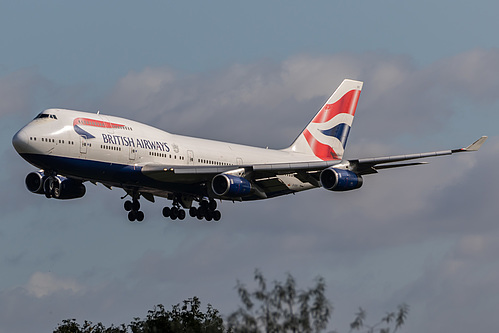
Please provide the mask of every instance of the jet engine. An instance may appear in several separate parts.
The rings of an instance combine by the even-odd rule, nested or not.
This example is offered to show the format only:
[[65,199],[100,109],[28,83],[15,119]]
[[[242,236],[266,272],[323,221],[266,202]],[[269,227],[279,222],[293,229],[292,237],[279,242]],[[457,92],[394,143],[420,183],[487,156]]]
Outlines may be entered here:
[[47,177],[45,176],[44,175],[43,171],[39,171],[35,172],[32,172],[27,175],[25,181],[26,186],[29,191],[33,193],[42,194],[44,193],[43,184]]
[[28,174],[25,180],[26,186],[30,192],[38,194],[45,194],[46,198],[67,199],[71,199],[83,197],[86,192],[86,188],[81,181],[64,177],[59,175],[53,176],[45,176],[42,170],[37,172],[32,172]]
[[320,181],[323,187],[328,190],[335,191],[346,191],[356,189],[361,187],[363,183],[363,178],[355,173],[351,171],[340,169],[336,169],[331,167],[323,170],[320,175]]
[[213,178],[212,183],[212,189],[214,193],[218,196],[236,197],[240,197],[245,196],[250,194],[253,188],[251,182],[244,178],[228,174],[219,174]]
[[58,199],[72,199],[79,198],[84,196],[86,192],[86,188],[81,181],[57,175],[58,176],[49,176],[44,182],[43,186],[45,195],[48,197],[52,197]]

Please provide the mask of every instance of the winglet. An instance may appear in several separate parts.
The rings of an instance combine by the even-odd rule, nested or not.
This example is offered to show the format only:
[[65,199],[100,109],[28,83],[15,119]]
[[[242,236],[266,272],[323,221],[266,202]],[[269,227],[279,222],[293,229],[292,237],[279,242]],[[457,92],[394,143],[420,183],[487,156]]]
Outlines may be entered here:
[[459,149],[456,151],[478,151],[481,147],[488,137],[487,136],[483,136],[470,145],[468,147]]

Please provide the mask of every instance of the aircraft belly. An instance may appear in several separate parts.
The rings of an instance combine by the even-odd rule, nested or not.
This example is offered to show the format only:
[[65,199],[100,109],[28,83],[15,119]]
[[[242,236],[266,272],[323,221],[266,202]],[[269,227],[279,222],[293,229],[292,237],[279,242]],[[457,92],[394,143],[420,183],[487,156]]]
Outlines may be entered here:
[[187,184],[197,183],[209,180],[211,178],[204,174],[182,174],[176,173],[172,171],[157,171],[152,172],[147,172],[145,175],[150,178],[160,182],[171,182]]
[[51,155],[29,154],[22,154],[22,157],[32,164],[45,170],[52,170],[61,175],[85,181],[99,182],[111,186],[129,189],[137,188],[135,189],[143,190],[162,197],[171,192],[178,192],[196,195],[204,195],[204,188],[198,184],[187,184],[159,181],[144,175],[141,172],[142,167],[138,166],[119,164],[85,159],[71,158]]

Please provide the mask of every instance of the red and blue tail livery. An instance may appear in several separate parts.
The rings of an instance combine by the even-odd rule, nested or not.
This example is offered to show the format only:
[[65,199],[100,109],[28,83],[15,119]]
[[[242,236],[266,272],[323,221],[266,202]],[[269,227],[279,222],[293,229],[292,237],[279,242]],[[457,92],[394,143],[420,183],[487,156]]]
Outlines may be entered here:
[[321,160],[328,161],[341,160],[342,158],[348,137],[353,121],[362,86],[362,82],[350,80],[345,80],[331,96],[323,107],[319,111],[292,145],[289,149],[296,152],[300,152],[306,154],[312,154]]
[[140,208],[140,198],[155,202],[157,197],[172,201],[162,208],[162,215],[171,219],[184,219],[187,211],[192,218],[219,221],[221,216],[217,201],[233,202],[266,199],[319,187],[329,191],[341,192],[354,190],[363,186],[365,175],[374,174],[379,170],[427,163],[406,161],[464,152],[477,151],[486,140],[486,135],[464,148],[416,154],[346,160],[343,158],[363,83],[359,81],[345,79],[289,147],[284,149],[270,149],[177,135],[129,119],[64,109],[47,109],[17,132],[12,140],[14,148],[28,162],[39,169],[28,174],[25,180],[27,189],[33,193],[56,199],[75,199],[85,196],[85,182],[100,183],[109,188],[122,188],[128,198],[123,205],[130,221],[143,221],[144,213]]

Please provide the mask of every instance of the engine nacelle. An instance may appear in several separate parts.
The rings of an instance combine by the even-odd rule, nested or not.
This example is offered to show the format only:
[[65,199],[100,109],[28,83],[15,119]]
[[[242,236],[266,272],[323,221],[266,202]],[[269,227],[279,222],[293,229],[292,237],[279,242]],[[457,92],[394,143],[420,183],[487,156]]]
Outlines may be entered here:
[[25,181],[26,186],[29,191],[33,193],[42,194],[44,193],[44,190],[43,185],[47,177],[44,175],[43,171],[39,171],[35,172],[32,172],[27,175]]
[[86,188],[81,181],[57,175],[58,176],[50,176],[46,178],[43,184],[43,192],[46,196],[48,198],[52,197],[58,199],[72,199],[79,198],[84,196],[86,192]]
[[219,196],[236,197],[242,197],[250,194],[252,190],[252,186],[251,182],[244,178],[228,174],[219,174],[213,178],[212,183],[212,189],[215,194]]
[[322,171],[320,175],[320,181],[322,185],[325,189],[333,191],[346,191],[356,189],[361,187],[363,183],[363,178],[355,173],[351,171],[340,169],[331,168],[327,168]]

